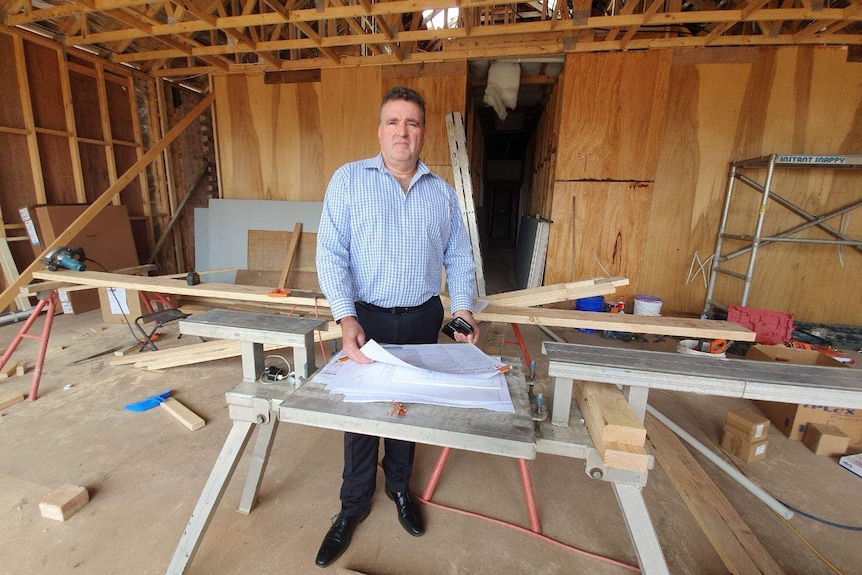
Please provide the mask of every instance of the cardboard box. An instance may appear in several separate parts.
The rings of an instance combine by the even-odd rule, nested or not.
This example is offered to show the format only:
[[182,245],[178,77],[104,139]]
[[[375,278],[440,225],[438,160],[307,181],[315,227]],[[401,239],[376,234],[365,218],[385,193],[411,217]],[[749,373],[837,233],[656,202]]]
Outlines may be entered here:
[[58,294],[62,310],[64,314],[78,314],[97,309],[101,306],[97,289],[93,289],[69,291],[58,291]]
[[[98,294],[103,320],[107,323],[126,323],[133,324],[137,317],[150,313],[141,300],[139,291],[119,287],[111,288],[99,287]],[[175,307],[177,303],[177,296],[164,294],[165,298]],[[154,311],[165,309],[165,305],[152,301]]]
[[722,435],[721,444],[721,448],[737,457],[747,463],[755,462],[763,459],[767,456],[768,440],[766,439],[755,442],[746,441],[744,437],[735,433],[733,429],[725,428]]
[[[850,447],[862,449],[862,410],[859,409],[805,404],[794,404],[756,400],[753,403],[766,415],[773,425],[789,438],[802,441],[807,423],[816,423],[835,426],[850,437]],[[775,346],[756,345],[751,347],[746,355],[746,359],[752,359],[762,361],[779,361],[783,363],[829,367],[841,367],[845,369],[853,369],[850,365],[836,361],[827,355],[815,351]]]
[[[73,238],[65,246],[71,248],[82,247],[87,257],[98,262],[108,271],[139,265],[131,224],[126,206],[115,206],[111,205],[104,208]],[[42,244],[32,246],[37,257],[86,210],[90,206],[79,204],[71,205],[41,205],[31,209],[30,213],[35,215],[35,221]],[[92,262],[86,262],[88,269],[95,271],[104,271]]]
[[816,351],[792,348],[778,345],[774,346],[760,345],[759,344],[750,347],[746,355],[746,359],[752,359],[762,361],[774,361],[785,363],[804,365],[813,365],[827,367],[837,367],[845,365],[826,355]]
[[749,442],[759,441],[767,438],[769,427],[769,420],[759,413],[749,409],[735,409],[727,412],[725,423],[725,428],[730,428]]
[[862,477],[862,453],[858,454],[844,456],[839,459],[839,464],[852,472],[858,476]]
[[848,448],[850,438],[838,428],[834,426],[813,423],[809,423],[806,428],[803,438],[803,443],[817,455],[833,456],[836,455],[840,456],[845,454]]
[[[65,246],[72,248],[82,247],[87,258],[99,263],[108,270],[137,266],[139,263],[127,209],[125,206],[107,206],[72,239]],[[87,205],[73,205],[39,205],[26,211],[32,218],[28,229],[36,258],[87,209]],[[59,292],[61,306],[65,314],[78,314],[100,308],[100,297],[95,288],[90,290],[63,292]],[[99,266],[92,262],[85,262],[88,270],[103,271]],[[35,238],[39,243],[32,243]]]

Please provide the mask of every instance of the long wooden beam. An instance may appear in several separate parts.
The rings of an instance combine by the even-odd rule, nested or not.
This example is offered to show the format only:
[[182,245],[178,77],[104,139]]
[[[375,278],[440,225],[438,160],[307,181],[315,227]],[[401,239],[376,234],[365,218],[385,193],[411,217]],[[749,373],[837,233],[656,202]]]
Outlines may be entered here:
[[71,271],[38,271],[33,273],[34,278],[46,280],[56,280],[74,284],[80,284],[98,287],[120,287],[135,290],[189,296],[205,297],[246,302],[259,302],[273,304],[305,305],[329,308],[324,296],[310,292],[293,291],[288,297],[270,297],[271,287],[265,287],[212,283],[202,283],[190,286],[184,279],[180,280],[161,277],[132,276],[102,272],[88,271],[77,272]]
[[[30,283],[34,277],[34,273],[44,265],[41,261],[47,253],[58,247],[64,246],[71,240],[106,206],[164,149],[172,142],[206,109],[213,103],[215,96],[214,92],[206,96],[179,122],[160,140],[123,174],[77,218],[66,230],[61,233],[45,248],[44,252],[31,263],[25,270],[21,272],[19,278],[0,294],[0,309],[5,309],[20,293],[20,288]],[[129,276],[119,276],[125,278]]]
[[708,339],[724,339],[736,341],[755,341],[755,333],[733,322],[687,318],[682,318],[600,313],[580,311],[533,308],[509,307],[490,305],[484,310],[475,314],[476,320],[508,323],[542,325],[548,327],[561,327],[594,329],[598,330]]

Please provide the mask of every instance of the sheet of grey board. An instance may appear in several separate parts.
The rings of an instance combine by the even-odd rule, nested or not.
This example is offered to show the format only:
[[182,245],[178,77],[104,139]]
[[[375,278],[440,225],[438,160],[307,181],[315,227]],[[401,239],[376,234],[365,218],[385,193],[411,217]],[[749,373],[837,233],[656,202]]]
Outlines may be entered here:
[[862,408],[862,371],[845,367],[825,367],[750,360],[703,357],[655,351],[613,348],[576,344],[544,342],[543,349],[549,358],[549,375],[582,380],[638,386],[706,394],[794,403]]
[[[195,260],[198,271],[234,267],[247,270],[248,230],[293,231],[295,224],[299,222],[303,223],[303,232],[317,233],[322,211],[322,202],[255,200],[231,200],[211,199],[208,208],[195,208]],[[235,283],[235,272],[203,275],[200,280],[215,283]]]
[[287,398],[279,409],[279,420],[331,429],[350,431],[486,453],[526,459],[535,459],[536,447],[525,382],[520,360],[503,357],[503,361],[514,367],[505,375],[516,413],[503,413],[480,409],[457,408],[407,403],[407,412],[403,416],[389,415],[392,404],[383,402],[365,403],[345,403],[341,395],[327,393],[324,385],[316,382],[313,377]]

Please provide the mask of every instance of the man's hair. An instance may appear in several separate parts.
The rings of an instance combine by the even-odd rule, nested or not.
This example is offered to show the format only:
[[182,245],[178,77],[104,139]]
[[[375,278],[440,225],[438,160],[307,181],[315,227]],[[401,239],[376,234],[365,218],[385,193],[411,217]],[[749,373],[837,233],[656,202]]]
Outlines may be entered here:
[[405,87],[400,86],[390,89],[383,97],[380,109],[380,114],[382,114],[382,109],[388,102],[395,101],[406,101],[414,103],[420,108],[422,125],[424,126],[425,122],[425,102],[421,95],[415,91]]

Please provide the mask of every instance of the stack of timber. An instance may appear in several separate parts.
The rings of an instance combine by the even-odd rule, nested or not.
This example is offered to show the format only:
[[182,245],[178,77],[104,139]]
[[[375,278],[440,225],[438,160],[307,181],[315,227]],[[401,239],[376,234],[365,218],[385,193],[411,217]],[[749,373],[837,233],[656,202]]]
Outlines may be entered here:
[[576,381],[574,385],[574,393],[589,432],[605,466],[644,473],[648,470],[649,457],[645,449],[646,430],[621,392],[615,385],[594,382]]

